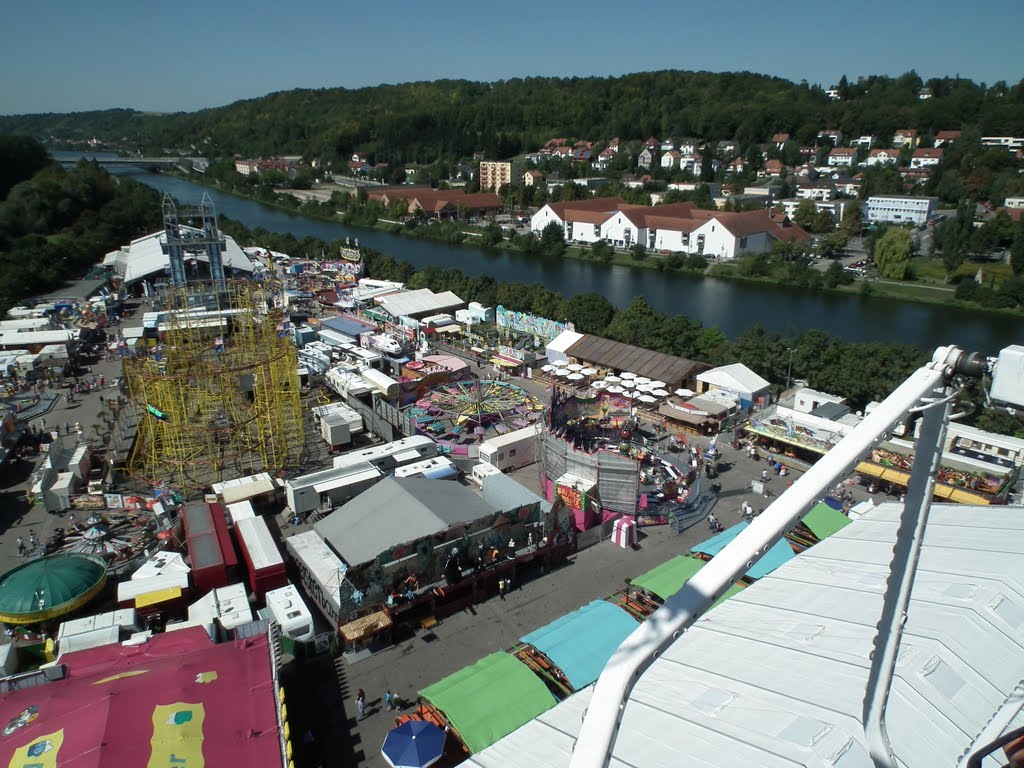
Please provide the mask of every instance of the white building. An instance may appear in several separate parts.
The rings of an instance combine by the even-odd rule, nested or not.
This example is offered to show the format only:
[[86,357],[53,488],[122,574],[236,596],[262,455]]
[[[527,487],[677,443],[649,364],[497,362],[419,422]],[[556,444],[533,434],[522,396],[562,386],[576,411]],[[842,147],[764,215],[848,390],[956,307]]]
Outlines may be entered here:
[[831,167],[844,166],[852,166],[856,164],[857,149],[850,147],[835,147],[829,153],[827,161],[827,165]]
[[943,149],[939,148],[918,148],[913,151],[910,166],[912,168],[920,168],[938,165],[941,161],[943,157]]
[[871,150],[865,161],[866,166],[885,165],[899,165],[901,161],[901,154],[899,149],[887,148],[877,148]]
[[894,223],[898,224],[911,223],[917,225],[925,224],[934,213],[937,203],[937,198],[931,197],[891,196],[873,196],[868,198],[867,205],[867,219],[869,223]]
[[1004,202],[1004,207],[1012,209],[1019,209],[1024,208],[1024,197],[1007,197]]
[[1013,152],[1024,149],[1024,137],[991,136],[981,137],[981,144],[986,147],[1003,148]]
[[737,396],[743,409],[758,404],[759,399],[766,403],[769,398],[770,383],[741,363],[735,363],[706,371],[696,376],[698,394],[703,394],[714,391],[723,391]]

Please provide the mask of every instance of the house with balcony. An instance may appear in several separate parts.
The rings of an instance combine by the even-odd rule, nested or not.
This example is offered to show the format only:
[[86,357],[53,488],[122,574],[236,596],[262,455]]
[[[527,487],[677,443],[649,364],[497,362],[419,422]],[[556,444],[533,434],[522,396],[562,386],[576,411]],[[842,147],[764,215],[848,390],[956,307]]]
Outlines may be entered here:
[[827,202],[831,200],[835,197],[836,191],[835,186],[831,180],[825,179],[821,180],[810,180],[798,182],[796,188],[796,197],[801,200],[806,199],[822,202]]
[[944,150],[941,148],[917,148],[912,152],[910,167],[914,169],[929,167],[937,165],[942,161]]
[[874,144],[877,143],[877,136],[871,135],[863,135],[850,141],[851,146],[867,149],[871,149]]
[[850,147],[834,147],[829,153],[827,161],[827,165],[831,167],[845,166],[850,167],[856,165],[857,149]]
[[961,135],[961,131],[957,130],[943,130],[937,132],[934,141],[934,147],[941,147],[950,144],[959,139]]
[[896,166],[900,165],[902,159],[900,150],[891,148],[876,148],[871,149],[865,161],[865,165],[869,166],[884,165],[891,165]]
[[780,178],[784,172],[784,167],[781,160],[775,159],[766,161],[762,169],[762,174],[772,178]]
[[637,160],[637,166],[649,170],[652,166],[657,156],[657,150],[647,146],[645,146],[638,155]]
[[782,151],[790,139],[790,134],[781,132],[773,135],[771,138],[770,142],[776,150]]

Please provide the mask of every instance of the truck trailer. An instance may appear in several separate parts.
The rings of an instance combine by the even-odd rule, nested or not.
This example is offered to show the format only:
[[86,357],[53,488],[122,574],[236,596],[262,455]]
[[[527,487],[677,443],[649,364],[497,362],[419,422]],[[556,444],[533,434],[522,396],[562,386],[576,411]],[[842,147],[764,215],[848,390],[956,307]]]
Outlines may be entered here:
[[481,462],[491,465],[504,472],[515,470],[533,463],[537,460],[538,447],[542,425],[537,424],[488,439],[481,444],[479,454]]

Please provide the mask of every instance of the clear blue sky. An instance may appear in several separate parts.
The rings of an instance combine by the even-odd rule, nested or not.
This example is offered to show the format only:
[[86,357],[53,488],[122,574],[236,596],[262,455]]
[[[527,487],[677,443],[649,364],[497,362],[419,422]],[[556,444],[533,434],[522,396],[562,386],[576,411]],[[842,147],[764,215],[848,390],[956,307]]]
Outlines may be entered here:
[[1024,0],[990,0],[982,4],[936,0],[926,4],[870,1],[836,5],[819,1],[699,3],[673,1],[564,3],[446,0],[430,3],[397,0],[357,3],[344,0],[255,0],[251,2],[118,0],[28,2],[16,0],[3,9],[5,32],[0,52],[0,114],[74,111],[120,107],[161,111],[193,110],[298,87],[349,87],[448,78],[491,80],[534,75],[611,75],[657,69],[747,70],[829,85],[845,73],[852,81],[862,74],[899,74],[914,68],[923,78],[956,74],[979,81],[1017,83],[1024,75],[1020,31],[1024,26]]

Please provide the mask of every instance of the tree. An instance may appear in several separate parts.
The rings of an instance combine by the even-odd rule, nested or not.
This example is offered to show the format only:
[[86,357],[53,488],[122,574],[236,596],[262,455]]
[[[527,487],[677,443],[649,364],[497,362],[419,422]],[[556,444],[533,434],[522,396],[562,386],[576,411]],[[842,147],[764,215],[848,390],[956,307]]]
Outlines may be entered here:
[[804,229],[812,232],[817,212],[816,206],[813,200],[809,199],[804,199],[798,205],[794,212],[793,219],[794,223]]
[[886,231],[877,242],[874,249],[874,259],[881,277],[892,280],[902,280],[906,278],[909,268],[909,262],[911,250],[910,234],[906,229],[894,227]]
[[591,248],[591,256],[598,261],[604,263],[611,261],[614,255],[614,249],[606,240],[602,239],[595,242]]
[[1017,224],[1015,230],[1014,239],[1010,249],[1010,264],[1015,275],[1021,275],[1024,271],[1024,217]]
[[630,255],[632,259],[639,262],[647,258],[647,248],[641,243],[637,241],[630,249]]
[[542,229],[540,240],[540,248],[545,255],[552,256],[560,256],[564,254],[565,248],[564,231],[562,225],[557,222],[552,221]]
[[829,289],[833,289],[840,285],[848,284],[853,282],[853,276],[843,268],[841,261],[836,260],[831,262],[825,273],[823,280],[823,286]]
[[590,293],[578,294],[567,301],[565,307],[566,318],[574,324],[578,332],[602,336],[615,314],[615,308],[605,297],[591,291]]

